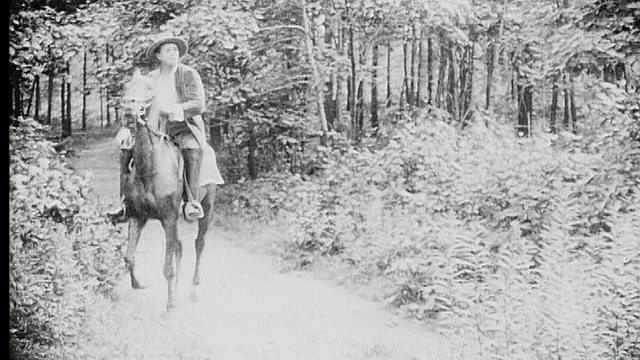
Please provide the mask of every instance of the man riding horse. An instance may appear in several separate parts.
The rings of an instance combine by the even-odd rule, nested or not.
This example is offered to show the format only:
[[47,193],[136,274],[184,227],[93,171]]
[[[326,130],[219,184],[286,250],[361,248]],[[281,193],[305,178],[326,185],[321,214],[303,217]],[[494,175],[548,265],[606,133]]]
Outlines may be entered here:
[[[204,217],[203,209],[200,203],[194,199],[198,185],[199,173],[203,156],[203,150],[206,143],[203,120],[201,115],[205,108],[205,99],[204,88],[199,74],[195,69],[181,63],[181,57],[185,55],[188,49],[186,41],[178,37],[165,37],[153,43],[148,49],[146,55],[149,61],[153,63],[159,62],[159,67],[146,75],[154,81],[156,101],[161,117],[165,117],[166,123],[166,133],[176,141],[184,159],[187,186],[185,188],[187,198],[183,209],[185,217],[189,222]],[[121,141],[121,156],[120,197],[124,196],[124,188],[130,174],[130,164],[133,153],[131,140]],[[122,200],[122,208],[108,213],[109,218],[115,223],[127,222],[129,215],[126,201]]]

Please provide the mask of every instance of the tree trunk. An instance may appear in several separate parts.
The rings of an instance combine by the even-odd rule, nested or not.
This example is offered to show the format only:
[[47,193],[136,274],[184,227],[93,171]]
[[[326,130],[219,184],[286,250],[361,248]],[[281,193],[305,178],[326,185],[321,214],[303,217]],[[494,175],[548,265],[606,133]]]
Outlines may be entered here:
[[71,136],[72,132],[72,122],[71,91],[71,83],[70,64],[69,59],[66,63],[66,73],[68,78],[66,82],[66,99],[67,103],[66,108],[66,122],[67,136]]
[[475,57],[475,43],[471,45],[469,53],[469,62],[468,66],[469,66],[468,70],[469,74],[468,77],[468,81],[469,87],[467,93],[467,115],[468,115],[466,120],[470,120],[473,115],[473,111],[474,107],[473,104],[474,100],[473,96],[474,90],[474,73],[475,65],[474,61]]
[[[356,143],[359,143],[362,137],[364,128],[364,78],[361,77],[358,82],[358,87],[356,95],[356,110],[355,139]],[[366,59],[366,48],[362,44],[359,53],[358,64],[360,69],[364,68]]]
[[71,83],[69,80],[67,83],[67,101],[66,112],[67,120],[66,118],[67,130],[67,136],[71,136],[72,132],[72,121],[71,100]]
[[532,130],[533,112],[533,86],[529,84],[528,83],[525,87],[525,103],[527,107],[526,109],[527,113],[527,136],[530,136]]
[[420,38],[418,41],[418,64],[417,75],[416,98],[416,105],[421,108],[424,106],[424,102],[422,100],[423,95],[422,92],[422,88],[423,76],[422,76],[424,69],[424,41],[422,40],[423,32],[422,28],[420,34]]
[[103,95],[104,91],[102,87],[101,85],[99,89],[100,109],[100,125],[102,129],[104,126],[104,121],[105,117],[104,110],[105,105],[104,104],[104,99]]
[[485,95],[485,107],[488,111],[491,105],[491,96],[493,76],[495,63],[495,53],[494,48],[496,47],[496,43],[492,43],[487,50],[486,54],[487,58],[487,75]]
[[[339,86],[338,82],[339,70],[334,70],[330,75],[330,77],[327,83],[330,95],[325,97],[325,112],[327,123],[327,128],[333,131],[336,127],[337,118],[339,113],[337,108],[338,98],[339,97],[338,92]],[[329,42],[333,44],[339,55],[341,50],[340,45],[339,35],[341,31],[339,30],[329,32],[330,37]]]
[[518,81],[517,76],[518,78],[518,69],[515,68],[514,55],[512,52],[509,57],[510,60],[508,64],[505,65],[507,66],[510,76],[510,92],[508,98],[511,100],[517,99],[518,93],[517,85]]
[[348,85],[349,93],[349,99],[348,110],[350,111],[351,131],[351,136],[354,140],[356,136],[356,93],[355,89],[357,69],[355,55],[354,32],[353,27],[351,24],[349,27],[349,35],[348,56],[350,60],[351,69],[350,80]]
[[247,165],[249,176],[252,180],[256,179],[258,175],[258,171],[257,166],[255,159],[255,153],[257,146],[257,139],[255,134],[251,128],[248,134],[248,140],[247,147],[248,145],[247,161]]
[[36,74],[35,79],[35,86],[36,84],[35,91],[35,105],[34,118],[35,120],[40,122],[41,99],[40,86],[40,76]]
[[[530,134],[532,107],[532,86],[527,83],[526,79],[519,75],[516,81],[516,87],[518,106],[517,133],[519,137],[528,137]],[[517,69],[515,73],[519,73]]]
[[447,45],[443,37],[440,37],[440,47],[439,64],[438,81],[436,95],[436,106],[440,108],[442,105],[445,89],[445,74],[446,74],[448,58],[447,53]]
[[314,82],[316,102],[318,110],[318,113],[323,133],[322,140],[322,145],[325,145],[326,135],[328,131],[325,111],[324,110],[324,84],[316,62],[314,51],[313,52],[312,36],[309,24],[309,20],[306,11],[306,0],[301,0],[303,24],[305,32],[305,40],[307,56],[309,60],[309,64],[311,68]]
[[15,117],[16,118],[23,115],[22,101],[21,82],[21,75],[19,71],[15,71],[13,74],[13,84],[10,85],[10,92],[13,92],[13,103],[9,105],[12,106],[12,114],[10,111],[11,118]]
[[557,113],[558,103],[558,84],[556,80],[554,79],[552,87],[552,97],[551,102],[550,117],[549,122],[550,132],[555,134],[556,132]]
[[64,138],[67,130],[66,129],[66,95],[66,77],[63,73],[61,85],[61,103],[60,124],[63,138]]
[[[496,65],[496,59],[498,58],[500,51],[501,40],[503,32],[504,26],[504,18],[508,3],[508,0],[503,0],[502,7],[499,16],[498,32],[497,37],[493,42],[488,52],[487,76],[486,99],[486,109],[489,109],[491,105],[491,90],[493,83],[493,75]],[[515,89],[512,89],[512,97]]]
[[[403,82],[404,86],[403,90],[405,95],[406,104],[410,106],[411,99],[410,91],[409,70],[408,68],[409,64],[408,41],[403,42]],[[405,104],[401,102],[400,106],[403,110],[405,108]]]
[[[110,127],[111,125],[110,99],[110,95],[109,76],[107,76],[107,85],[105,88],[106,96],[105,94],[106,100],[106,127]],[[105,63],[108,65],[110,62],[110,58],[111,52],[109,43],[107,43],[106,46]],[[109,74],[109,72],[106,73]]]
[[387,108],[391,107],[392,103],[391,96],[392,96],[391,87],[391,61],[392,47],[390,43],[387,46],[387,65],[386,74],[387,72],[386,81],[386,106]]
[[569,98],[570,96],[570,108],[572,123],[572,131],[575,135],[577,132],[577,113],[575,103],[575,93],[572,80],[571,79]]
[[449,65],[448,74],[448,78],[447,82],[448,88],[446,95],[446,104],[448,113],[455,119],[458,120],[459,118],[457,113],[458,109],[458,96],[456,86],[456,71],[455,54],[455,50],[451,41],[448,45],[449,49],[447,53]]
[[473,52],[474,46],[469,44],[465,49],[464,55],[461,68],[461,82],[460,80],[461,88],[461,118],[463,127],[472,116],[471,111],[473,89],[474,51]]
[[427,101],[428,105],[432,105],[433,91],[432,93],[433,75],[433,40],[431,35],[429,35],[427,41],[427,89],[428,97]]
[[378,69],[378,63],[379,49],[378,44],[374,44],[372,51],[372,63],[371,96],[371,127],[377,129],[379,125],[378,122],[378,98],[377,83],[378,79],[377,75]]
[[[344,82],[344,78],[338,69],[334,77],[335,83],[334,88],[334,98],[336,110],[336,124],[334,124],[333,129],[337,129],[338,126],[342,126],[344,119],[343,109],[344,101],[342,97],[343,93]],[[338,34],[338,52],[342,57],[345,52],[344,46],[345,48],[344,32],[342,28]]]
[[364,125],[364,82],[361,78],[358,84],[356,109],[357,109],[356,115],[355,134],[355,138],[357,144],[360,141],[363,133]]
[[53,94],[53,90],[54,84],[53,71],[49,70],[48,74],[47,103],[47,116],[46,125],[51,125],[52,121],[52,116]]
[[404,111],[405,109],[405,96],[406,92],[405,89],[407,88],[406,84],[406,80],[404,77],[401,86],[399,102],[399,109],[400,111]]
[[415,23],[412,27],[411,53],[411,60],[410,67],[411,65],[410,76],[410,85],[409,94],[407,97],[408,102],[411,108],[416,105],[416,96],[415,98],[416,90],[416,67],[417,47],[416,30]]
[[35,79],[34,77],[34,81],[31,87],[31,89],[28,102],[27,103],[27,109],[25,114],[26,116],[30,116],[31,112],[31,109],[33,105],[34,99],[35,101],[36,84],[37,74]]
[[[564,107],[563,126],[563,130],[568,130],[570,125],[570,100],[569,91],[565,86],[564,92]],[[565,84],[566,86],[566,74],[565,76]]]
[[[332,129],[338,131],[342,129],[345,119],[343,109],[344,111],[345,102],[343,97],[345,85],[345,79],[339,68],[335,70],[333,78],[334,83],[332,89],[333,93],[332,94],[333,103],[335,107],[335,121],[331,126]],[[335,46],[339,55],[342,57],[346,53],[347,49],[345,49],[346,45],[346,29],[341,25],[338,30],[334,32],[334,36]],[[347,99],[346,103],[348,103]]]
[[463,48],[459,66],[458,68],[459,80],[459,118],[461,122],[461,125],[464,125],[464,120],[466,109],[467,80],[468,70],[467,63],[468,51],[468,47],[463,47]]
[[83,76],[82,80],[83,84],[82,91],[82,129],[84,132],[87,128],[87,115],[86,111],[87,103],[87,90],[88,92],[87,85],[87,54],[85,49],[83,56]]

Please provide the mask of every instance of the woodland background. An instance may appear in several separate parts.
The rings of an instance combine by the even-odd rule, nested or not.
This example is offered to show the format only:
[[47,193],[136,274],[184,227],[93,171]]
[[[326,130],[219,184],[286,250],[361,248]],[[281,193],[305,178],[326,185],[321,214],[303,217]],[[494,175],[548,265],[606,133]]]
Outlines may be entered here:
[[462,347],[475,346],[478,358],[581,358],[640,359],[640,187],[640,4],[631,1],[579,0],[547,1],[489,0],[419,1],[415,0],[277,1],[101,0],[97,1],[25,0],[10,3],[9,50],[11,193],[11,349],[25,357],[55,358],[61,352],[82,354],[82,324],[90,314],[86,298],[111,295],[122,268],[119,244],[104,239],[123,239],[118,229],[105,224],[84,180],[66,165],[69,141],[78,133],[119,126],[119,96],[134,68],[149,69],[143,51],[160,32],[186,37],[191,49],[183,61],[199,70],[206,87],[208,133],[227,183],[219,195],[220,212],[260,223],[286,223],[287,235],[281,240],[280,254],[292,270],[323,264],[337,268],[354,283],[380,283],[386,302],[412,316],[437,323]]

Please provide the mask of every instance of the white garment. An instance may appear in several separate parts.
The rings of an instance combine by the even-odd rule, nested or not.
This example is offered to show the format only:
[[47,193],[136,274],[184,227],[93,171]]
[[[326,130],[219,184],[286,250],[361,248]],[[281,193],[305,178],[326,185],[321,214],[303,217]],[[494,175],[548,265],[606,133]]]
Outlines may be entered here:
[[175,111],[176,107],[179,103],[177,91],[175,83],[175,71],[170,72],[172,73],[166,74],[159,73],[155,80],[156,100],[159,105],[161,111],[170,112],[171,114],[171,121],[184,121],[184,113],[181,111]]

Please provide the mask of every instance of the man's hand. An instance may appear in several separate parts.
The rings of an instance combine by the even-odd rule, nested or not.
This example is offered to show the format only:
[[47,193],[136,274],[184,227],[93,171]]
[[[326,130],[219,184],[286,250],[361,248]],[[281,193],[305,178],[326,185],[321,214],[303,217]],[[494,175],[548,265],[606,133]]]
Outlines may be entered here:
[[184,121],[184,112],[181,105],[178,104],[171,106],[166,107],[161,104],[159,106],[159,111],[161,115],[166,115],[168,116],[170,121]]

